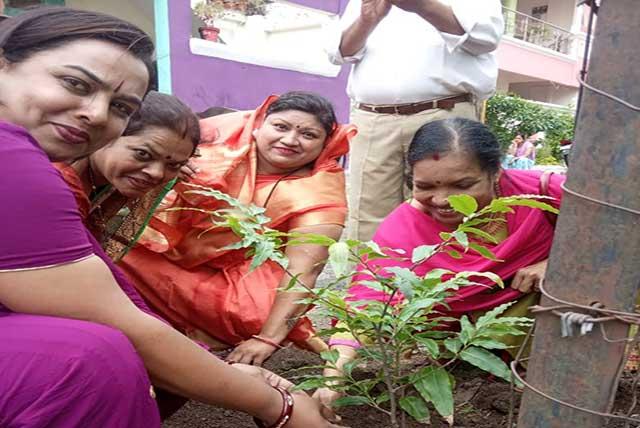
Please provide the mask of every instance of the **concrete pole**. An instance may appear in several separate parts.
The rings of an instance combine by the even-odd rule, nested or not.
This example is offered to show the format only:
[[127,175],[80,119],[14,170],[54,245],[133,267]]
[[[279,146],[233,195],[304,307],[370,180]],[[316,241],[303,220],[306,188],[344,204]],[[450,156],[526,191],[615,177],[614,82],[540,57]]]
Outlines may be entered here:
[[[549,264],[545,286],[551,294],[565,300],[585,305],[600,302],[610,309],[633,311],[640,282],[640,218],[637,214],[591,202],[577,196],[565,193]],[[584,195],[638,211],[640,207],[640,114],[616,102],[585,89],[579,117],[567,187]],[[610,396],[617,386],[616,376],[623,359],[625,343],[609,343],[604,340],[597,326],[591,334],[561,339],[559,317],[548,313],[538,315],[532,354],[526,380],[536,388],[560,400],[596,411],[607,412]],[[603,0],[599,13],[589,72],[589,84],[636,105],[640,104],[640,6],[637,0]],[[601,428],[604,424],[603,418],[566,407],[526,390],[523,397],[518,424],[518,428]],[[608,322],[604,325],[609,339],[627,338],[628,326],[619,322]],[[541,305],[554,305],[547,299],[542,299]]]

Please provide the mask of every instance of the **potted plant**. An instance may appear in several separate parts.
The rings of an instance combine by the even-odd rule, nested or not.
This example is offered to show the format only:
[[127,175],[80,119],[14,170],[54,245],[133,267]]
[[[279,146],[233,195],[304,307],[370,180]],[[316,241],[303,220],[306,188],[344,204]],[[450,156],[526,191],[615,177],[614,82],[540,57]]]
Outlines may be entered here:
[[266,6],[271,3],[273,3],[273,0],[223,0],[223,7],[227,10],[236,11],[245,16],[260,15],[265,15],[267,11]]
[[194,7],[193,10],[194,14],[200,18],[204,22],[204,26],[198,28],[201,37],[206,40],[217,42],[219,37],[220,29],[215,26],[214,21],[225,12],[224,4],[224,0],[203,0]]

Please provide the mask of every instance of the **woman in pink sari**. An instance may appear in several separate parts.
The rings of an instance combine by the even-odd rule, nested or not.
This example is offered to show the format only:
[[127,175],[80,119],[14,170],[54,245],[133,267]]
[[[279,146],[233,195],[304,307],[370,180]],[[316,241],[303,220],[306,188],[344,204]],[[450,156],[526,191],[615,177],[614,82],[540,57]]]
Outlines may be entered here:
[[[541,194],[556,198],[551,204],[559,206],[563,176],[545,174],[540,171],[502,170],[500,166],[500,147],[494,136],[484,124],[466,119],[457,118],[428,123],[418,130],[408,151],[408,162],[412,172],[408,183],[413,190],[413,198],[395,209],[379,227],[373,239],[381,247],[404,250],[409,255],[417,246],[441,243],[440,233],[454,230],[463,220],[463,215],[453,210],[446,199],[451,195],[464,194],[474,197],[481,209],[497,197],[525,194]],[[492,272],[500,276],[508,285],[503,289],[481,285],[464,287],[448,300],[449,315],[457,317],[479,311],[486,311],[505,303],[520,300],[525,308],[535,299],[534,291],[545,274],[554,231],[553,220],[543,211],[526,207],[515,207],[513,213],[506,214],[503,222],[489,222],[483,229],[498,240],[498,244],[482,243],[497,256],[498,261],[493,261],[473,252],[465,252],[460,260],[443,253],[433,256],[415,269],[416,275],[423,275],[437,267],[457,272],[463,271]],[[341,353],[340,366],[352,359],[359,344],[351,337],[333,337],[330,344]],[[356,278],[349,291],[354,300],[383,299],[386,295],[357,282],[363,278]],[[382,259],[368,262],[375,267],[410,267],[411,261]],[[328,406],[339,394],[322,387],[314,396]],[[328,368],[325,374],[330,377],[338,374]]]

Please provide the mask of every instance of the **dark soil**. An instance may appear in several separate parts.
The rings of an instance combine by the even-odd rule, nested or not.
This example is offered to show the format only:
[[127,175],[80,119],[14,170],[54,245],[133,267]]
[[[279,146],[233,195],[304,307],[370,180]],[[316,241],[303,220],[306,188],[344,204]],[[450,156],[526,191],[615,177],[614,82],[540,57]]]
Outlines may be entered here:
[[[511,394],[509,385],[501,381],[489,379],[488,375],[468,366],[459,366],[454,373],[458,381],[455,393],[456,403],[455,428],[507,428]],[[164,423],[163,428],[255,428],[250,416],[238,412],[220,409],[194,402],[190,402]],[[290,378],[296,369],[321,363],[316,355],[295,349],[286,349],[275,354],[265,366],[271,370]],[[353,428],[384,428],[389,426],[385,416],[368,407],[352,407],[341,409],[342,425]],[[616,407],[622,409],[628,408],[632,393],[632,379],[624,377],[619,389]],[[444,428],[449,426],[432,411],[432,428]],[[606,424],[606,428],[624,428],[624,422],[616,421]],[[520,394],[515,392],[515,409],[519,406]],[[425,427],[416,423],[408,425],[412,428]],[[513,420],[517,420],[517,413]]]
[[[511,392],[509,383],[490,379],[488,375],[470,366],[463,365],[456,368],[454,372],[457,382],[455,393],[456,408],[454,428],[507,428],[510,409]],[[240,412],[225,410],[195,402],[189,402],[163,424],[163,428],[255,428],[252,418]],[[278,352],[266,363],[265,367],[292,380],[294,376],[300,373],[297,369],[323,363],[318,356],[308,352],[290,348]],[[352,428],[385,428],[389,426],[386,416],[371,408],[362,407],[341,408],[342,425]],[[630,406],[633,394],[633,379],[629,376],[624,376],[620,383],[616,400],[615,411],[624,414]],[[327,318],[313,310],[310,315],[315,325],[321,328],[328,327]],[[448,424],[432,411],[432,422],[430,428],[448,428]],[[608,422],[605,428],[629,428],[640,427],[640,423],[625,427],[624,420]],[[320,287],[334,278],[328,265],[318,281]],[[514,392],[514,421],[517,421],[517,410],[520,403],[520,393]],[[426,427],[415,423],[409,428]],[[635,417],[640,417],[640,408],[636,413]]]

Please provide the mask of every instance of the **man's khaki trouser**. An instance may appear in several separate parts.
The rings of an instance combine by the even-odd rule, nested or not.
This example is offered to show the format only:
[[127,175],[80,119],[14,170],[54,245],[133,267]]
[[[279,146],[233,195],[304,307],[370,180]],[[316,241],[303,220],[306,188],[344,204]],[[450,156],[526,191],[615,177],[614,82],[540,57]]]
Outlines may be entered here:
[[346,232],[346,236],[351,239],[370,240],[381,221],[397,206],[410,197],[410,192],[405,182],[407,174],[405,163],[405,157],[414,134],[423,124],[436,120],[454,117],[478,118],[474,102],[457,103],[452,110],[436,109],[427,110],[413,115],[401,115],[372,113],[352,108],[350,122],[358,126],[358,135],[351,141],[347,187],[349,210]]

